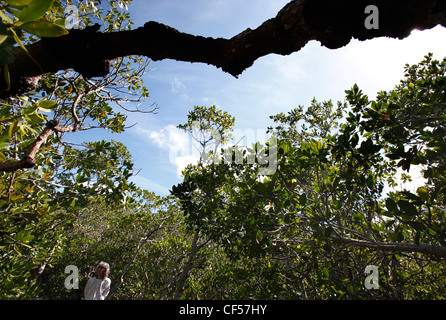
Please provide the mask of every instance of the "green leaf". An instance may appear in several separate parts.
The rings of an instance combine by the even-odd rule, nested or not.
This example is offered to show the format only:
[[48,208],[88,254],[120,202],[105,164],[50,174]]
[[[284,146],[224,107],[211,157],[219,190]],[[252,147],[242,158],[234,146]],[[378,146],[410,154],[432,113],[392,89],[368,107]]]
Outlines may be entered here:
[[279,183],[275,189],[274,188],[274,192],[279,192],[282,188],[281,184]]
[[286,154],[291,150],[291,143],[287,140],[282,140],[280,143],[280,147],[283,151],[285,155]]
[[8,37],[8,35],[6,34],[0,34],[0,44],[4,42]]
[[85,182],[89,180],[87,176],[86,178],[83,174],[79,174],[78,176],[77,174],[76,181],[77,183],[81,183],[80,184]]
[[38,114],[32,113],[34,114],[25,115],[25,118],[29,123],[33,125],[40,124],[46,120],[45,117],[43,117]]
[[416,192],[417,192],[417,193],[422,200],[427,201],[429,200],[429,195],[427,189],[423,187],[419,187]]
[[58,104],[54,101],[46,100],[42,100],[38,102],[38,109],[43,112],[51,112],[51,108],[52,109]]
[[69,32],[62,27],[52,23],[43,21],[31,21],[33,22],[28,22],[23,24],[19,26],[19,28],[29,33],[36,35],[40,37],[57,37],[68,33]]
[[398,205],[403,213],[407,215],[411,215],[411,216],[419,214],[418,213],[418,211],[414,205],[407,201],[403,200],[399,200],[398,203]]
[[10,146],[9,142],[0,142],[0,149],[4,149]]
[[11,138],[12,138],[13,134],[17,131],[18,123],[19,123],[18,120],[17,120],[12,123],[11,124],[8,130],[8,137]]
[[22,238],[22,242],[26,243],[29,242],[34,239],[34,236],[30,234],[27,235]]
[[30,241],[34,238],[34,236],[28,233],[30,232],[23,230],[19,232],[16,237],[16,241],[19,242],[26,243]]
[[256,234],[256,239],[257,243],[260,243],[263,239],[263,235],[261,231],[259,229]]
[[1,20],[7,24],[11,24],[12,25],[14,23],[12,19],[8,16],[6,14],[3,10],[0,10],[0,16]]
[[31,0],[33,1],[29,2],[27,6],[23,9],[18,17],[21,22],[27,22],[34,21],[42,17],[48,10],[51,7],[53,0]]
[[398,208],[396,203],[393,199],[389,198],[387,199],[386,200],[386,207],[390,213],[397,214],[398,212]]

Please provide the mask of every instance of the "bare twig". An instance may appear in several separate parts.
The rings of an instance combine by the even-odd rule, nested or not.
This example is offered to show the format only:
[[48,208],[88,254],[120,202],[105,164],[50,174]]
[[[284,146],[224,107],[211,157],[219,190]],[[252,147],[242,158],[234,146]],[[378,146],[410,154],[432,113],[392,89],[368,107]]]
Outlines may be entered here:
[[140,240],[136,249],[135,253],[130,261],[124,268],[119,278],[120,279],[118,283],[111,289],[109,294],[106,299],[110,299],[112,296],[124,282],[124,277],[128,271],[131,266],[132,266],[144,244],[148,241],[151,236],[162,227],[166,218],[162,220],[162,221],[157,227],[150,231],[143,237]]

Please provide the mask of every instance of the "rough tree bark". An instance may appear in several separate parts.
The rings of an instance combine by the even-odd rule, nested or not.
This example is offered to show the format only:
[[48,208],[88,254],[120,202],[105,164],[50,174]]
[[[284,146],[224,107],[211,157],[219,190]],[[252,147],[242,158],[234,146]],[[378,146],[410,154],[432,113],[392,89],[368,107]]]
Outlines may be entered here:
[[[147,22],[144,26],[134,30],[109,33],[98,32],[99,24],[82,30],[72,30],[68,35],[55,38],[44,38],[26,48],[40,65],[41,69],[21,50],[17,48],[15,61],[10,67],[12,88],[8,91],[5,81],[0,76],[0,99],[23,93],[33,89],[43,74],[71,68],[88,77],[103,76],[108,73],[111,60],[128,55],[143,55],[155,60],[170,59],[211,64],[234,76],[238,76],[258,58],[272,53],[286,55],[300,50],[308,41],[317,40],[326,47],[332,49],[343,47],[353,38],[364,40],[384,36],[402,39],[408,36],[413,29],[429,29],[439,24],[446,27],[446,0],[340,0],[336,1],[318,0],[294,0],[289,3],[273,18],[266,21],[254,30],[248,29],[230,39],[208,38],[183,33],[157,22]],[[367,16],[364,9],[371,4],[379,8],[379,29],[367,29],[364,23]]]

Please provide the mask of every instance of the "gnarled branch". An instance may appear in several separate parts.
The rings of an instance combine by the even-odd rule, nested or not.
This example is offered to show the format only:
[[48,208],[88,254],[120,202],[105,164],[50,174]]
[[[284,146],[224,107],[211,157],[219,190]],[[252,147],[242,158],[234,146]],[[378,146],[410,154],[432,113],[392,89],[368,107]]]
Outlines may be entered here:
[[70,132],[76,130],[71,126],[67,127],[63,127],[55,120],[51,120],[47,122],[47,123],[45,128],[34,141],[29,147],[27,151],[22,159],[17,161],[12,161],[0,162],[0,171],[7,172],[13,172],[22,169],[33,168],[36,164],[34,159],[41,146],[47,139],[52,132]]
[[[40,65],[41,70],[21,49],[17,49],[15,62],[9,66],[11,77],[11,90],[7,90],[6,82],[0,77],[0,98],[21,94],[35,88],[38,81],[43,74],[71,68],[79,72],[85,77],[105,76],[109,71],[110,61],[117,58],[132,55],[144,55],[154,60],[173,59],[182,61],[207,63],[218,67],[234,76],[238,76],[258,58],[273,53],[285,55],[298,51],[312,40],[319,40],[323,46],[333,49],[343,47],[353,38],[364,40],[384,36],[399,38],[407,37],[413,29],[428,29],[440,24],[446,27],[446,2],[441,0],[340,0],[336,1],[316,0],[294,0],[289,3],[273,18],[266,21],[254,30],[248,29],[230,39],[208,38],[183,33],[157,22],[147,22],[144,26],[134,30],[105,33],[98,32],[100,25],[95,25],[82,30],[72,30],[68,35],[55,38],[45,38],[27,47],[28,51]],[[379,9],[379,29],[367,29],[364,22],[367,17],[364,9],[372,3]]]

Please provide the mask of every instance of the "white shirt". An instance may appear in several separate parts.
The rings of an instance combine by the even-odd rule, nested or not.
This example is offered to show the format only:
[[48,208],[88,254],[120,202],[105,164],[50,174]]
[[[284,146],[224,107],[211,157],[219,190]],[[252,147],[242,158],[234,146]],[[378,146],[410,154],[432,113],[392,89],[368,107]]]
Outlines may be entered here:
[[103,279],[98,279],[95,277],[91,277],[88,281],[84,290],[84,294],[85,300],[103,300],[106,298],[110,291],[111,280],[109,278]]

